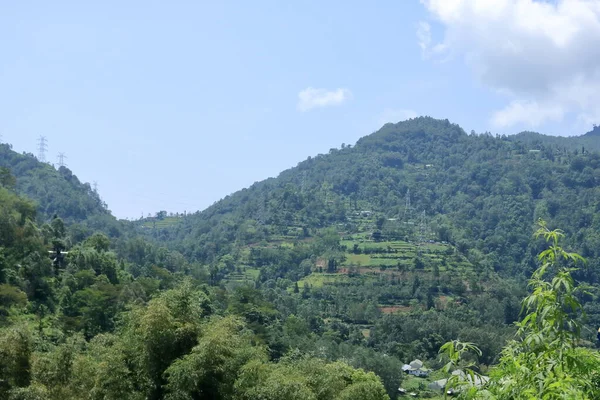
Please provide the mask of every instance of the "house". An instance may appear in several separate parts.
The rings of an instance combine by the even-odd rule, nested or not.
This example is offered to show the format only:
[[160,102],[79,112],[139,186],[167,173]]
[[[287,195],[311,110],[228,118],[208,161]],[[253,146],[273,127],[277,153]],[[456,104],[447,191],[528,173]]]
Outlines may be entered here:
[[475,375],[471,376],[470,374],[466,374],[466,373],[459,369],[452,372],[452,375],[457,376],[459,376],[461,380],[467,382],[472,385],[476,387],[480,387],[488,383],[489,379],[489,377],[488,376],[480,375]]
[[437,380],[429,384],[428,387],[430,390],[437,391],[442,391],[445,389],[448,379],[439,379],[441,380]]
[[422,361],[417,359],[416,359],[410,362],[410,364],[406,364],[402,367],[402,371],[408,374],[419,377],[427,377],[429,374],[429,369],[425,368]]
[[[476,375],[472,376],[468,374],[466,374],[461,370],[456,370],[452,372],[452,376],[458,376],[459,380],[470,386],[480,387],[484,385],[489,381],[489,377],[482,375]],[[442,391],[446,390],[447,395],[454,395],[460,390],[456,388],[447,388],[448,379],[440,379],[429,384],[428,388],[435,391]]]

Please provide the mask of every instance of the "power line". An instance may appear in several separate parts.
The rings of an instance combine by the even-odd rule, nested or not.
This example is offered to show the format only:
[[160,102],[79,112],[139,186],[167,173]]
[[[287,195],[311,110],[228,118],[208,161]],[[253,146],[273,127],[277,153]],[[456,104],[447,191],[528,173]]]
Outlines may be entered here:
[[58,161],[59,167],[66,167],[66,163],[63,161],[68,158],[63,152],[59,152],[57,158],[58,156]]
[[40,136],[38,140],[38,157],[37,157],[40,162],[44,162],[46,161],[45,154],[47,150],[47,140],[45,136]]

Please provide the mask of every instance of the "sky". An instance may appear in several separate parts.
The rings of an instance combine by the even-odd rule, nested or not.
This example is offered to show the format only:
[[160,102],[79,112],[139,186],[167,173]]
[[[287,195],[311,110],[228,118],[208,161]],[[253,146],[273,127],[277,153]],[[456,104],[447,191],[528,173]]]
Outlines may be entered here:
[[57,0],[5,2],[0,11],[0,135],[17,151],[37,154],[37,139],[42,135],[48,139],[47,161],[57,164],[59,151],[65,154],[68,167],[84,182],[97,182],[99,193],[117,218],[135,218],[162,210],[177,212],[202,210],[228,194],[295,166],[298,162],[376,131],[385,123],[425,115],[457,122],[467,131],[513,134],[525,130],[564,136],[584,134],[600,119],[600,0],[478,0],[310,1],[125,1],[82,2]]

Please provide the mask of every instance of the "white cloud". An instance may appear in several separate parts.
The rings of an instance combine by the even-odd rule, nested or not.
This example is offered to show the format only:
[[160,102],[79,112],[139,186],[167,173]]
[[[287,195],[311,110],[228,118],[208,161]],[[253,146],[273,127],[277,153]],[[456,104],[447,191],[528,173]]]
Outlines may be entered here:
[[386,123],[395,123],[417,117],[419,115],[414,110],[406,109],[396,109],[386,108],[380,115],[378,121],[379,126],[383,125]]
[[561,120],[567,115],[572,115],[580,120],[591,120],[600,117],[600,102],[596,101],[600,80],[600,0],[557,0],[552,2],[528,0],[420,0],[430,12],[446,28],[442,43],[436,44],[423,40],[423,27],[417,30],[418,43],[426,54],[462,55],[478,78],[485,84],[509,97],[511,101],[507,107],[493,114],[491,122],[498,127],[505,127],[517,124],[536,126],[548,121]]
[[499,127],[508,127],[519,123],[523,123],[533,128],[539,126],[544,122],[548,120],[560,121],[563,117],[565,112],[561,105],[553,104],[542,105],[534,101],[524,101],[514,100],[507,107],[494,113],[491,121],[494,126]]
[[299,92],[298,99],[297,110],[304,112],[316,108],[332,106],[337,106],[352,98],[352,94],[348,89],[340,88],[330,91],[326,89],[309,87]]
[[430,25],[426,22],[420,21],[417,30],[417,37],[418,43],[422,51],[424,52],[430,48],[431,44],[431,30]]

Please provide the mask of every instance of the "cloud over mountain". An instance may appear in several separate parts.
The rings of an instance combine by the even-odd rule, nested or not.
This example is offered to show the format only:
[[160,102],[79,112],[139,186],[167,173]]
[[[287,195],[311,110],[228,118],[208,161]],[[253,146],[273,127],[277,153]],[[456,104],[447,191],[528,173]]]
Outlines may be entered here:
[[506,107],[495,112],[491,118],[492,124],[498,128],[521,124],[535,127],[547,121],[562,120],[565,116],[570,115],[587,124],[600,121],[600,102],[596,101],[600,86],[600,29],[600,0],[559,0],[553,1],[513,0],[421,0],[432,16],[442,24],[445,30],[443,39],[438,44],[429,38],[430,31],[421,24],[418,31],[418,42],[426,55],[434,57],[462,56],[481,82],[507,96],[509,101]]

